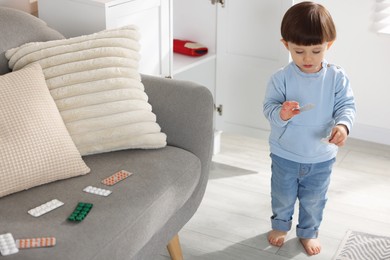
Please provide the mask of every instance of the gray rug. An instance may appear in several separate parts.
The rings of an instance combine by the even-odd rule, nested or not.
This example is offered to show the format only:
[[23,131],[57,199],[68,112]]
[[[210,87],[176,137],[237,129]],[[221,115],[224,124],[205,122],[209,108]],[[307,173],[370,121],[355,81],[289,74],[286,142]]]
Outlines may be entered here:
[[226,178],[228,177],[241,176],[255,174],[257,174],[257,172],[244,169],[216,162],[212,161],[211,163],[210,170],[210,174],[209,178],[212,179]]
[[374,235],[361,232],[353,231],[349,231],[346,235],[340,246],[338,251],[334,260],[390,260],[390,237]]

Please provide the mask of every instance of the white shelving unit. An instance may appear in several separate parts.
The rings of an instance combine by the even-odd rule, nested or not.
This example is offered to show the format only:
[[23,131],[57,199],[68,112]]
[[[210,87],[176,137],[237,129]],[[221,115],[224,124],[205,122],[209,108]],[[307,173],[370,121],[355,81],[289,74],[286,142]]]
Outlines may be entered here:
[[[141,73],[164,76],[170,76],[174,78],[189,80],[197,82],[206,86],[215,94],[216,34],[216,18],[217,6],[212,4],[210,0],[79,0],[39,0],[38,4],[39,10],[39,17],[67,37],[72,37],[96,32],[129,24],[135,24],[140,27],[141,37],[141,53],[142,57],[140,67]],[[173,54],[173,38],[195,41],[208,47],[208,54],[200,57],[191,57],[179,54]]]
[[[141,36],[141,55],[140,72],[153,75],[165,76],[196,82],[209,88],[215,99],[216,87],[216,51],[217,7],[209,0],[87,0],[38,0],[39,15],[47,24],[60,32],[67,37],[71,37],[93,33],[106,29],[114,28],[128,24],[135,24],[140,28]],[[192,57],[179,54],[173,54],[173,38],[194,41],[206,46],[209,50],[206,55],[198,57]],[[219,140],[220,132],[216,131],[216,140]],[[219,143],[215,147],[218,152]]]

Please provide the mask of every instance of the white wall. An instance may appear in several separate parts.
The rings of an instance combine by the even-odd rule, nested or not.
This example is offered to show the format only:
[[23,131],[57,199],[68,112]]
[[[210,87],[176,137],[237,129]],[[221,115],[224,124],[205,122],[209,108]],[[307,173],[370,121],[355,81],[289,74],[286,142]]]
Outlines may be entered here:
[[351,81],[351,85],[355,94],[357,105],[357,116],[351,137],[370,141],[390,145],[390,35],[380,34],[376,33],[374,27],[375,8],[376,0],[344,0],[340,1],[328,0],[313,0],[323,5],[329,10],[335,22],[338,35],[336,41],[327,54],[326,58],[330,63],[334,63],[339,65],[345,69]]

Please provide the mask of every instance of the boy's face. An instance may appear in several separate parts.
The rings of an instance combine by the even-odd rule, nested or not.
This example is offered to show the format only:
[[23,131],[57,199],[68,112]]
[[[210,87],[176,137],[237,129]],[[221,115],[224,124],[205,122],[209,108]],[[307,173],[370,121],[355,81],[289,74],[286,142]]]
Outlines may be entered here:
[[282,40],[283,43],[290,53],[293,61],[299,67],[302,72],[309,73],[315,73],[321,70],[324,57],[327,50],[332,44],[333,42],[328,43],[328,42],[322,43],[324,44],[306,46],[302,45],[297,45],[291,42],[287,42]]

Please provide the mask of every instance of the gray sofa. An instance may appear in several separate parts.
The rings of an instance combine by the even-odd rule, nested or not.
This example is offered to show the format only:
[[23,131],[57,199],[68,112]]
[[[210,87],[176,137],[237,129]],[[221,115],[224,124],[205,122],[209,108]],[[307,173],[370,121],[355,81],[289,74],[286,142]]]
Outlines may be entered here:
[[[213,126],[213,102],[211,93],[204,87],[193,83],[143,75],[142,80],[162,131],[167,134],[168,147],[152,150],[125,150],[82,157],[92,171],[84,176],[67,179],[36,187],[0,198],[0,234],[11,232],[15,239],[54,236],[57,241],[56,246],[51,248],[28,249],[20,250],[19,253],[0,258],[9,259],[58,259],[86,260],[93,259],[139,259],[152,260],[169,245],[172,259],[181,259],[176,235],[194,214],[202,199],[207,181],[212,152]],[[10,72],[4,54],[6,50],[30,41],[44,41],[64,38],[59,33],[47,27],[45,23],[35,17],[17,10],[0,7],[0,75]],[[110,196],[104,197],[83,193],[83,188],[89,185],[97,186],[102,179],[121,169],[127,169],[135,174],[118,185]],[[80,201],[93,203],[94,207],[85,220],[77,225],[66,220]],[[26,211],[56,198],[66,204],[61,207],[38,218],[31,217]]]

